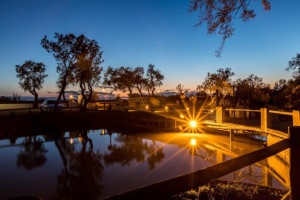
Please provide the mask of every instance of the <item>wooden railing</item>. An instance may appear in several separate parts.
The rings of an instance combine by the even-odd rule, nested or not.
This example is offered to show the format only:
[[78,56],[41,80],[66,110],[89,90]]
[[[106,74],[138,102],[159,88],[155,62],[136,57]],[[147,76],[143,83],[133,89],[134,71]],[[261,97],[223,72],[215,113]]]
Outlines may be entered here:
[[276,154],[290,147],[290,174],[291,188],[290,195],[293,200],[300,199],[300,190],[298,189],[300,185],[300,147],[298,143],[300,140],[300,127],[289,127],[289,138],[285,139],[267,147],[261,149],[238,157],[215,165],[201,170],[199,170],[173,178],[143,187],[127,192],[104,198],[107,199],[168,199],[173,195],[193,189],[197,189],[199,186],[204,185],[213,180],[242,168],[260,161]]
[[282,111],[274,110],[270,110],[267,108],[262,108],[258,110],[248,109],[234,109],[228,108],[230,109],[225,109],[221,107],[217,107],[216,110],[216,122],[221,124],[225,122],[225,111],[235,112],[239,112],[240,114],[240,118],[245,118],[245,113],[256,112],[256,113],[260,113],[260,128],[262,132],[267,132],[271,131],[268,129],[272,129],[272,115],[276,114],[277,115],[285,115],[292,116],[292,125],[295,126],[300,126],[300,114],[299,110],[294,110],[291,112]]

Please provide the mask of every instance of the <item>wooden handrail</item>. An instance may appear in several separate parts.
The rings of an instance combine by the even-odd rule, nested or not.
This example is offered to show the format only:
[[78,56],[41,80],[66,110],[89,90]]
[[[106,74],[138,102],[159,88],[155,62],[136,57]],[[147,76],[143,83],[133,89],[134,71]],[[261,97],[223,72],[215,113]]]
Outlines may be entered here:
[[240,111],[253,112],[260,112],[260,110],[246,109],[235,109],[229,108],[224,110],[229,111]]
[[242,168],[260,161],[276,154],[290,147],[290,143],[289,139],[285,139],[281,141],[269,146],[264,148],[241,156],[212,166],[204,169],[195,171],[191,173],[186,174],[170,179],[146,186],[127,192],[119,194],[105,198],[110,200],[115,199],[168,199],[173,195],[193,189],[197,188],[202,185],[204,185],[213,180],[235,171]]
[[291,115],[292,117],[293,113],[292,112],[278,111],[273,110],[269,110],[270,113],[278,114],[285,115]]

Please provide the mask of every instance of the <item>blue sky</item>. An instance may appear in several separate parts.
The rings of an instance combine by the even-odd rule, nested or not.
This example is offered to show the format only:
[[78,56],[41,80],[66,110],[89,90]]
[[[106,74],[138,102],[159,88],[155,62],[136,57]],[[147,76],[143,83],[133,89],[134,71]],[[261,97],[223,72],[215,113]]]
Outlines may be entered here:
[[77,0],[0,0],[0,95],[10,95],[14,92],[27,96],[18,86],[18,80],[15,73],[15,65],[20,64],[29,59],[39,62],[43,62],[47,68],[48,77],[41,92],[41,96],[51,96],[47,93],[57,90],[55,82],[57,78],[55,59],[41,47],[40,42],[44,35],[53,38],[54,32],[65,33],[84,34],[91,39],[97,40],[104,52],[103,57],[105,61],[103,65],[104,69],[110,66],[114,67],[127,66],[142,66],[146,68],[149,63],[154,64],[165,76],[163,89],[175,88],[177,84],[181,83],[187,88],[193,89],[203,81],[208,72],[213,72],[222,67],[230,67],[236,74],[235,78],[244,78],[252,73],[262,77],[265,82],[272,84],[280,78],[289,79],[292,73],[284,70],[289,60],[300,51],[300,28],[299,24],[300,16],[300,1],[295,0],[285,1],[271,1],[272,8],[270,12],[264,11],[260,0],[257,0],[251,4],[256,10],[257,15],[255,19],[249,22],[234,21],[236,30],[233,37],[227,40],[221,58],[215,58],[215,52],[221,43],[221,38],[217,35],[207,36],[205,26],[199,27],[193,27],[197,22],[197,13],[188,12],[189,0],[116,0],[112,1],[108,0],[89,1]]

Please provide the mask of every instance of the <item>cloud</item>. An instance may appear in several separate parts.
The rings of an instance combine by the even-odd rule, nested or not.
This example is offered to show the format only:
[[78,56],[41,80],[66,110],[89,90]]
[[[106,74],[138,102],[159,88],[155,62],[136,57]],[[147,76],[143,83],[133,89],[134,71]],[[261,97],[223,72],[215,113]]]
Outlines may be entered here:
[[[65,94],[68,95],[79,95],[80,93],[80,92],[72,90],[68,90],[70,91],[65,91]],[[51,94],[56,94],[54,95],[59,94],[59,91],[49,91],[46,93]]]
[[65,91],[65,94],[68,95],[80,95],[80,92],[72,90],[68,90],[70,91]]

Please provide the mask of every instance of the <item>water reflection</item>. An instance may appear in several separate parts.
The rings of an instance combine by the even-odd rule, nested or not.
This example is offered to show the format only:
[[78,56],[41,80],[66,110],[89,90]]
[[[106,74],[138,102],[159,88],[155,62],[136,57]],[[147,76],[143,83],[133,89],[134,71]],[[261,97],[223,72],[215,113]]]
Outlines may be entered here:
[[64,167],[61,171],[57,178],[58,182],[57,187],[55,191],[55,195],[54,199],[95,199],[100,196],[103,188],[102,182],[104,174],[103,173],[102,156],[99,150],[93,151],[93,142],[88,136],[88,131],[81,131],[79,132],[73,132],[69,134],[73,136],[78,134],[81,144],[78,144],[80,147],[75,148],[75,143],[71,143],[64,138],[62,139],[55,139],[55,144],[60,154]]
[[[100,129],[92,131],[86,130],[68,131],[58,130],[50,132],[45,132],[41,135],[30,132],[29,136],[14,139],[15,143],[11,144],[9,140],[0,140],[0,151],[2,171],[0,171],[1,185],[0,198],[7,198],[16,195],[32,194],[41,196],[47,199],[94,199],[122,192],[159,181],[213,165],[258,149],[262,147],[261,142],[248,143],[237,138],[232,140],[227,136],[203,134],[169,133],[146,133],[132,134],[118,133],[111,129]],[[239,181],[283,188],[289,188],[289,170],[286,152],[275,156],[222,177],[223,180]],[[268,143],[276,142],[274,138],[268,138]],[[44,187],[46,181],[48,186]]]
[[127,135],[119,135],[115,138],[116,144],[110,145],[109,152],[104,154],[104,159],[106,166],[112,165],[114,163],[120,163],[122,166],[129,165],[132,160],[136,160],[137,162],[141,162],[145,160],[147,154],[149,155],[147,159],[149,166],[151,170],[155,168],[156,163],[159,163],[165,156],[163,149],[158,146],[154,141],[148,142],[144,141],[144,139],[140,137]]
[[28,170],[31,170],[37,167],[41,167],[42,166],[46,163],[47,159],[45,155],[47,151],[44,146],[41,139],[36,136],[28,136],[30,137],[26,137],[22,143],[24,144],[24,152],[23,150],[18,154],[17,159],[17,166],[19,167],[23,167]]

